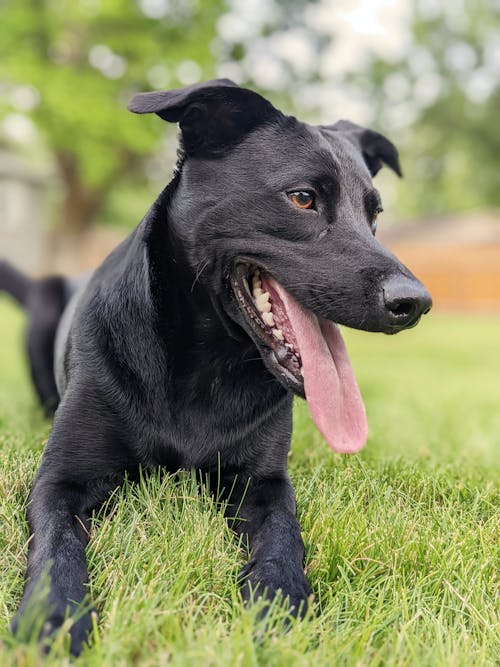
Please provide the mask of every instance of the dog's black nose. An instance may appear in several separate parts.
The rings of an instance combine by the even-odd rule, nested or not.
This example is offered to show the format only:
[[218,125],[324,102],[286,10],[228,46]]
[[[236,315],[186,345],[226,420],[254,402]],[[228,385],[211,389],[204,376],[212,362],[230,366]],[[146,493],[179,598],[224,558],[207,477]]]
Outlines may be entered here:
[[383,285],[383,298],[389,325],[393,329],[399,330],[405,328],[413,326],[417,323],[422,314],[426,314],[431,309],[432,303],[431,296],[420,282],[404,275],[390,277]]

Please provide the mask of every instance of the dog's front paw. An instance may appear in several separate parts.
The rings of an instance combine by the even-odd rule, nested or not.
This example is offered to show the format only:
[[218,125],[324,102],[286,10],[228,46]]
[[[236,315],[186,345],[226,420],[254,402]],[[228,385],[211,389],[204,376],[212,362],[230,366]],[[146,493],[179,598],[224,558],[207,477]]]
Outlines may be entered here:
[[65,608],[53,609],[49,612],[33,614],[33,610],[28,607],[21,609],[11,623],[11,631],[20,642],[30,642],[37,639],[43,647],[44,652],[48,652],[53,641],[65,625],[70,638],[70,651],[73,656],[77,656],[81,653],[83,646],[88,640],[89,634],[92,628],[92,616],[93,612],[74,609],[69,613]]
[[287,559],[283,558],[270,558],[261,560],[253,559],[248,562],[240,572],[239,579],[241,586],[241,594],[245,602],[252,602],[260,598],[264,598],[272,602],[279,594],[287,603],[292,616],[303,618],[306,614],[311,594],[310,586],[302,569],[290,563]]

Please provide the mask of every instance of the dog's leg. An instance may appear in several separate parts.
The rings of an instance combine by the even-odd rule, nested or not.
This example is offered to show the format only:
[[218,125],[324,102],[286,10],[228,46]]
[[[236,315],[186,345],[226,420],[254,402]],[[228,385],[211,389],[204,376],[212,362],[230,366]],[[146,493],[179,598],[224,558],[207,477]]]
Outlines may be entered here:
[[[60,627],[68,615],[75,618],[70,630],[71,651],[75,656],[79,653],[91,627],[91,610],[80,604],[85,600],[88,577],[85,550],[89,537],[89,520],[91,513],[124,478],[117,446],[112,453],[112,438],[106,439],[85,419],[79,426],[78,419],[84,412],[72,413],[72,419],[67,423],[64,404],[59,412],[29,499],[28,515],[31,537],[29,545],[26,584],[20,608],[11,628],[22,639],[32,634],[36,623],[41,625],[41,638],[49,636]],[[48,574],[48,597],[42,599],[42,584]],[[107,460],[114,455],[113,465]],[[94,422],[98,418],[95,411]],[[83,437],[80,428],[86,433]]]
[[[34,485],[29,502],[28,514],[31,536],[29,547],[27,576],[23,599],[17,616],[12,626],[15,633],[22,629],[22,624],[41,613],[43,617],[41,636],[48,636],[60,627],[67,616],[72,616],[84,598],[87,573],[85,554],[85,547],[88,541],[89,515],[84,509],[86,504],[84,491],[74,489],[70,491],[60,483],[53,483],[40,477]],[[86,612],[76,621],[71,629],[71,653],[78,654],[91,626],[90,613]],[[43,600],[36,595],[37,585],[42,583],[41,577],[45,574],[50,578],[48,598]],[[26,633],[31,633],[32,628],[25,628]],[[38,590],[38,596],[42,593],[41,586]]]
[[287,476],[261,479],[254,479],[241,477],[223,480],[223,486],[230,494],[226,515],[230,520],[235,531],[246,538],[251,558],[240,574],[243,598],[247,601],[263,595],[271,601],[280,590],[283,598],[288,598],[291,612],[294,616],[305,614],[311,590],[304,573],[304,547],[298,522],[295,515],[295,501],[293,489]]

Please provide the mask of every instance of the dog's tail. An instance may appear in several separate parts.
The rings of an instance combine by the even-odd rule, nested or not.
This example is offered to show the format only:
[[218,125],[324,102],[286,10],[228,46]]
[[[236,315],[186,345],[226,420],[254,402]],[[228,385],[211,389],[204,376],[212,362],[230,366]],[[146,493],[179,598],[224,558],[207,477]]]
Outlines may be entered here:
[[8,261],[0,259],[0,291],[6,292],[22,306],[26,305],[27,298],[34,281],[11,265]]

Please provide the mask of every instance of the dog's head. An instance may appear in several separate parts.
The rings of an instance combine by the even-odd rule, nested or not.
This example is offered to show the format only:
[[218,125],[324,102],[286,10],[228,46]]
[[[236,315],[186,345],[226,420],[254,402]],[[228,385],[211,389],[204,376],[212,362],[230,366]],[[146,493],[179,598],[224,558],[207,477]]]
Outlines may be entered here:
[[287,388],[308,399],[313,417],[330,444],[339,451],[356,451],[366,440],[366,422],[362,402],[337,324],[370,331],[393,333],[415,325],[430,308],[432,300],[423,286],[375,237],[377,217],[382,210],[381,199],[371,180],[384,164],[401,176],[397,150],[383,135],[342,120],[330,126],[312,126],[281,113],[260,95],[222,79],[172,91],[140,94],[133,98],[129,108],[136,113],[154,112],[166,120],[180,124],[184,156],[178,188],[171,202],[172,216],[194,274],[208,289],[222,312],[244,336],[252,338],[269,370]]

